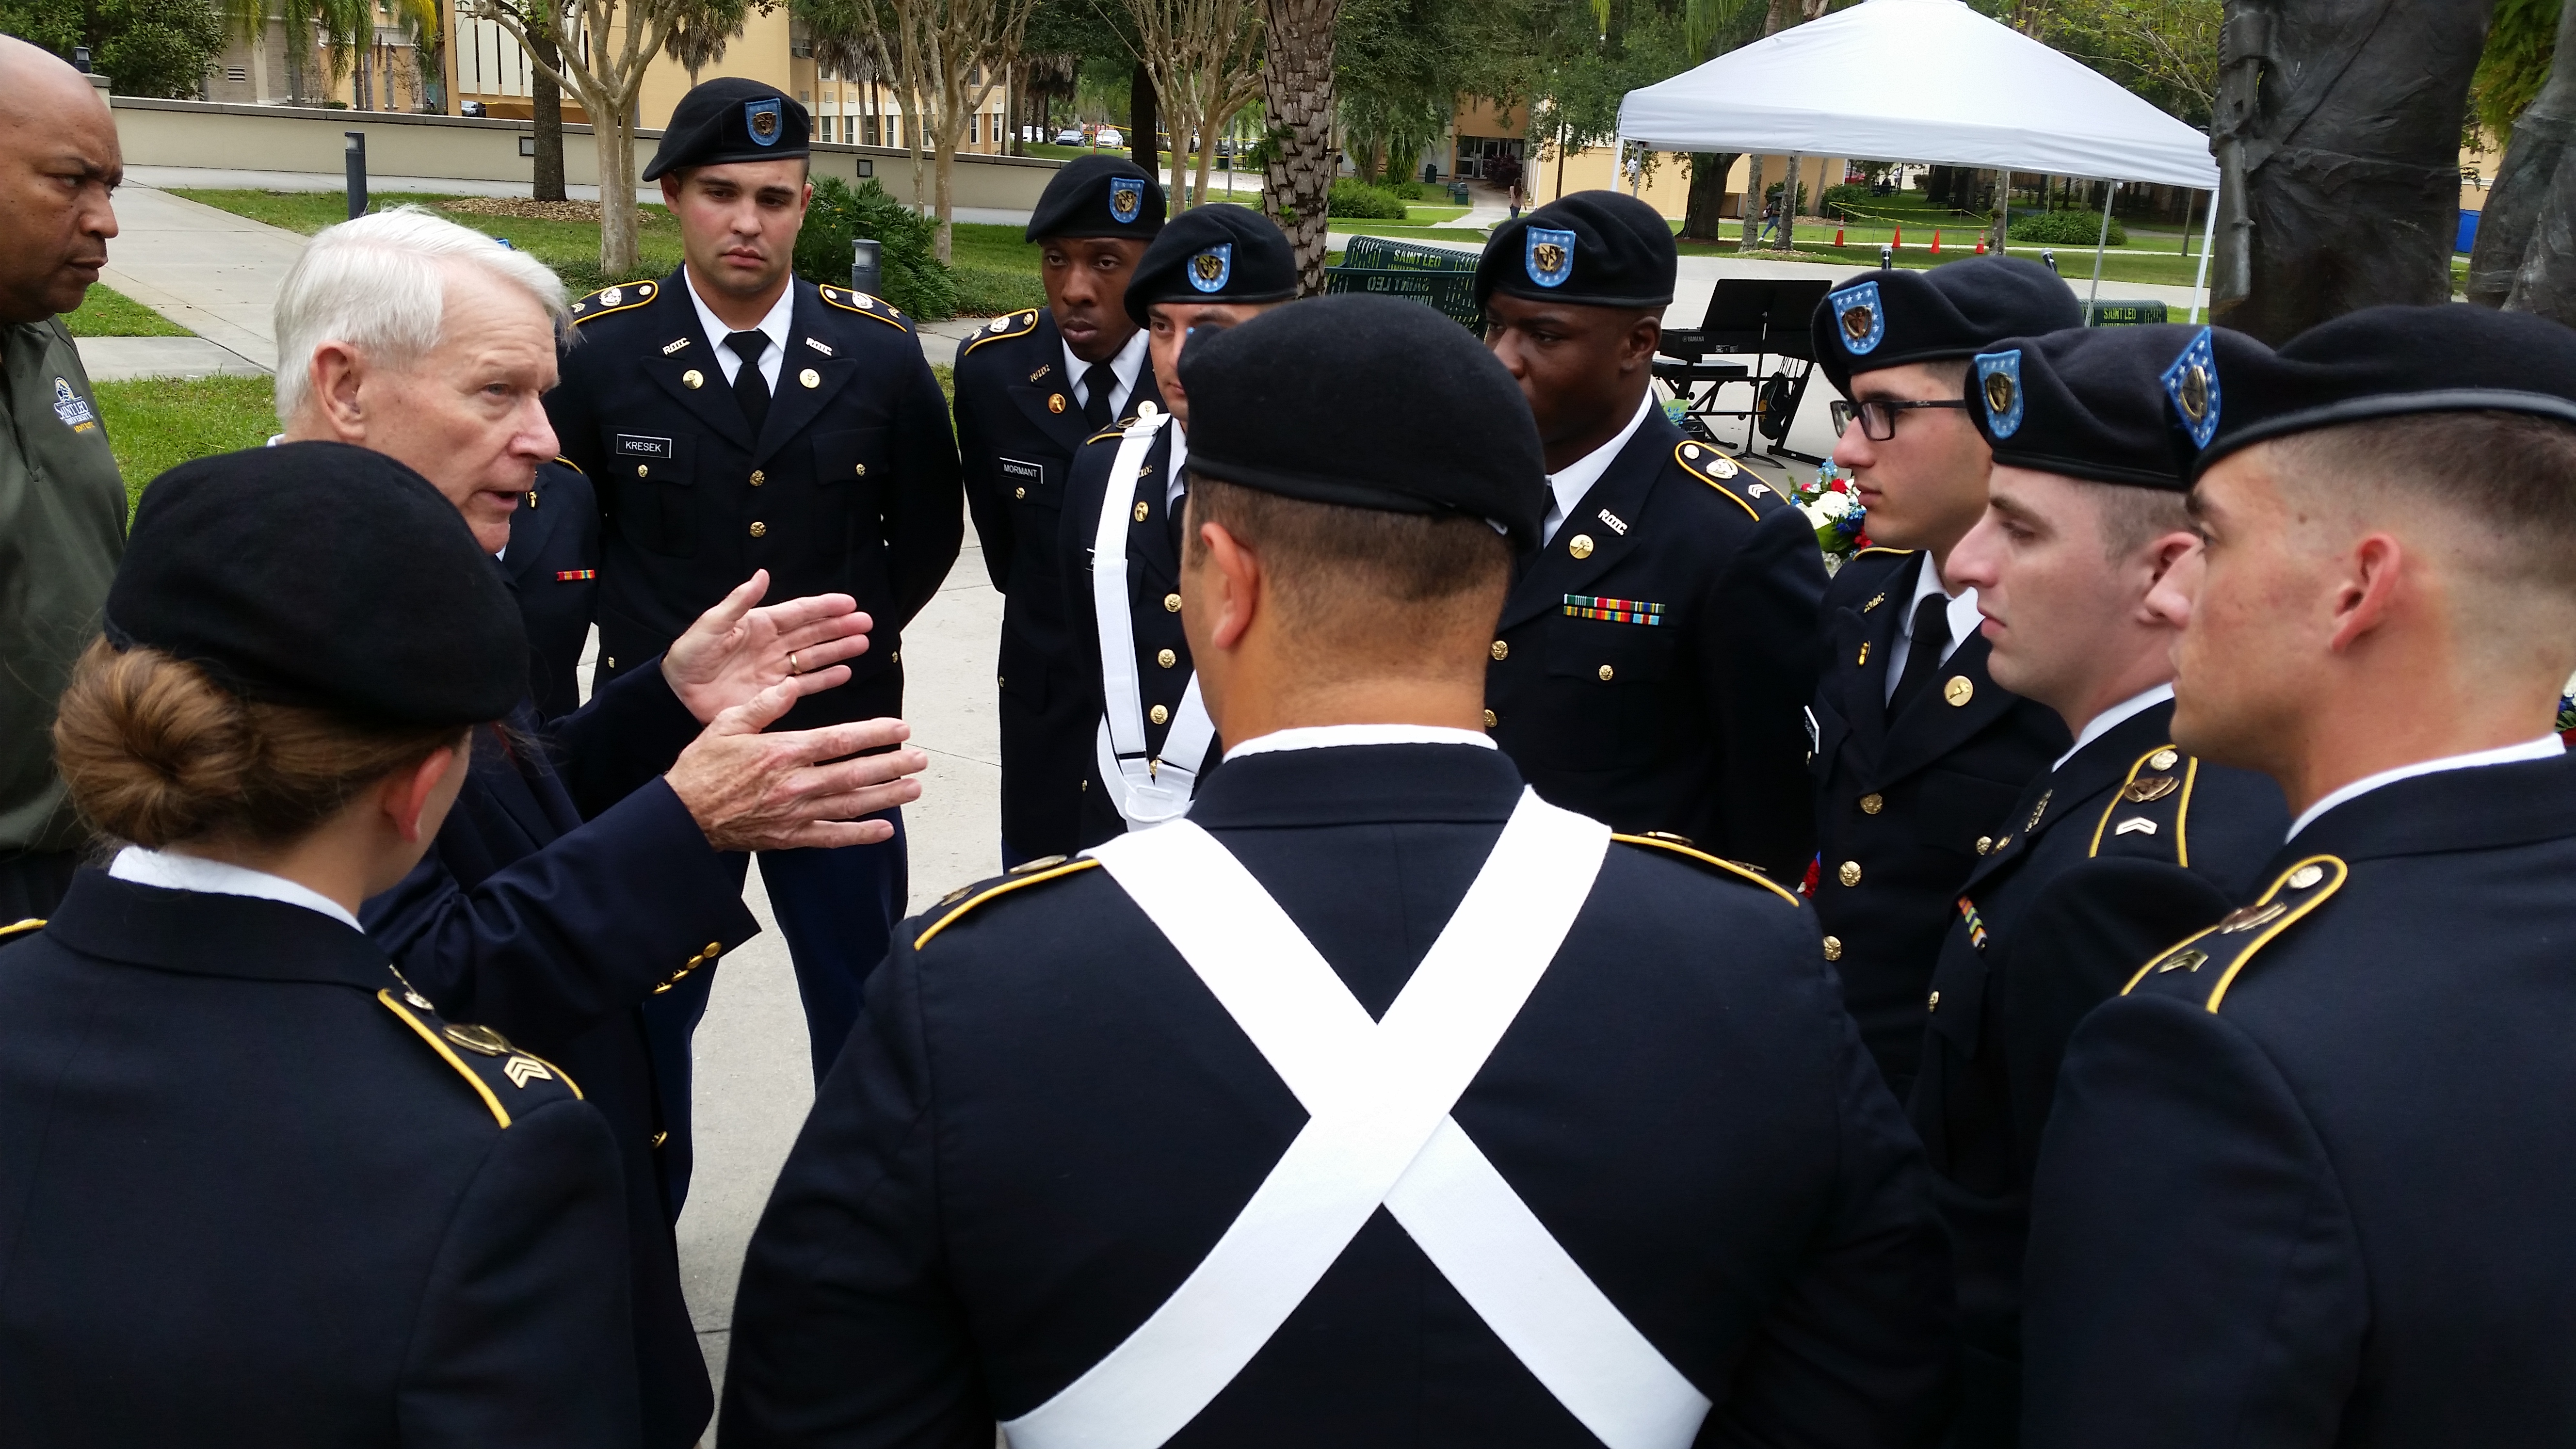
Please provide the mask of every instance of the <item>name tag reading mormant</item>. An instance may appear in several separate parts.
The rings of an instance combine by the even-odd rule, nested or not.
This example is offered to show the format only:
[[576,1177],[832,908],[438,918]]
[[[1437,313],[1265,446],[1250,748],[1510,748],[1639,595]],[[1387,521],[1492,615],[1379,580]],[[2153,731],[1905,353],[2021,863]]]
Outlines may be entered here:
[[1033,485],[1044,486],[1044,464],[1002,457],[998,459],[1001,471],[1006,477]]

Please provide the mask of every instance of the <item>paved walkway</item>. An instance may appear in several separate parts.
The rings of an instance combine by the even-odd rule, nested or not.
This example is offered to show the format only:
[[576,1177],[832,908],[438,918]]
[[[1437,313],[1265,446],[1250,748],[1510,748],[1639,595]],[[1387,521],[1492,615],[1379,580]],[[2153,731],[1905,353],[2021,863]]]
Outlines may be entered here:
[[[119,233],[109,244],[109,263],[101,278],[108,287],[156,310],[257,372],[272,372],[277,364],[272,315],[279,287],[305,244],[301,236],[129,181],[115,196]],[[202,352],[198,360],[221,362]],[[218,369],[190,366],[190,372]]]

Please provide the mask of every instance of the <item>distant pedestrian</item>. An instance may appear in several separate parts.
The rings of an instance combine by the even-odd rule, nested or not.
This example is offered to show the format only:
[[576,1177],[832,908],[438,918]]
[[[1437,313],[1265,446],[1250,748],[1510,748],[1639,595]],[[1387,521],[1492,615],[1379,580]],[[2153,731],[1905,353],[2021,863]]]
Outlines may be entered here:
[[47,915],[69,886],[82,838],[53,767],[47,735],[58,696],[84,643],[92,637],[124,540],[127,498],[82,361],[59,314],[77,310],[106,259],[108,240],[118,234],[109,196],[123,175],[115,123],[88,78],[34,45],[0,35],[0,400],[5,400],[8,427],[0,433],[0,624],[0,924]]

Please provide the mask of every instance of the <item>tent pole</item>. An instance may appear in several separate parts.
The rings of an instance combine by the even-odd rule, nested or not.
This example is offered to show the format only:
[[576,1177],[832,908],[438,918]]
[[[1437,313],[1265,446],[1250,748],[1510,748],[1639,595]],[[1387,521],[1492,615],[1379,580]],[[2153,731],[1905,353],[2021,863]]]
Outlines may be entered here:
[[2111,220],[2112,206],[2118,183],[2105,180],[2106,189],[2100,230],[2097,239],[2096,255],[2090,294],[2087,303],[2084,326],[2095,326],[2095,306],[2097,302],[2104,261],[2104,251],[2107,245],[2107,232]]
[[2219,193],[2213,189],[2212,203],[2205,226],[2202,252],[2196,272],[2191,322],[2198,323],[2201,319],[2209,266],[2210,251],[2214,241],[2215,216],[2218,208]]

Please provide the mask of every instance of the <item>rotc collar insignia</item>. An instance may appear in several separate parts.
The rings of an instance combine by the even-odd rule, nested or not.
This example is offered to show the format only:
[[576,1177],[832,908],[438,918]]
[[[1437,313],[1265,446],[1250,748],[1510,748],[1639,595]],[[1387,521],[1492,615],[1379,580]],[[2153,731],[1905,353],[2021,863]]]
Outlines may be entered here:
[[2221,409],[2221,392],[2210,330],[2205,326],[2162,375],[2162,383],[2183,425],[2197,447],[2206,449],[2219,425]]
[[745,103],[745,116],[748,132],[755,144],[765,147],[775,146],[783,132],[781,99],[774,96]]
[[1191,286],[1200,293],[1211,294],[1222,291],[1230,281],[1233,243],[1226,242],[1216,244],[1193,255],[1189,260],[1185,273]]
[[54,410],[64,426],[81,432],[94,421],[94,415],[88,403],[75,392],[65,377],[59,376],[54,380],[55,401]]
[[1525,269],[1531,281],[1538,286],[1552,288],[1562,286],[1572,275],[1576,235],[1575,231],[1529,227],[1525,233]]
[[2018,348],[1999,352],[1978,354],[1974,361],[1992,435],[1999,439],[2011,437],[2018,429],[2024,414],[2024,399],[2020,376],[2021,353]]
[[1877,282],[1867,281],[1829,294],[1828,300],[1834,309],[1839,337],[1845,350],[1855,356],[1866,355],[1880,345],[1885,335],[1884,313]]
[[1109,208],[1112,219],[1122,225],[1133,224],[1142,214],[1143,190],[1146,183],[1143,178],[1114,176],[1109,179]]

